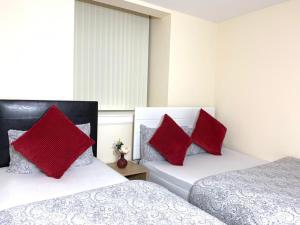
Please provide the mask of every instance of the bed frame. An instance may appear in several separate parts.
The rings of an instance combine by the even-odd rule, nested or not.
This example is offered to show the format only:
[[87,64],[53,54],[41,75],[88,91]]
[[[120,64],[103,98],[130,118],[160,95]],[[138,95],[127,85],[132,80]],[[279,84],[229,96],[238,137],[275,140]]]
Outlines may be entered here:
[[91,131],[90,135],[93,140],[95,140],[96,144],[93,145],[93,153],[96,158],[97,154],[97,140],[98,108],[98,102],[78,101],[61,101],[27,100],[0,100],[0,167],[5,167],[9,165],[10,158],[9,155],[9,146],[7,130],[11,129],[22,130],[27,130],[32,127],[47,110],[51,105],[55,105],[71,120],[76,124],[91,123]]
[[200,110],[202,108],[211,115],[215,117],[215,109],[212,107],[139,107],[135,109],[134,122],[134,129],[133,160],[140,160],[140,125],[142,124],[149,127],[154,128],[158,127],[161,121],[162,115],[166,114],[170,115],[179,125],[183,126],[194,127],[197,118]]

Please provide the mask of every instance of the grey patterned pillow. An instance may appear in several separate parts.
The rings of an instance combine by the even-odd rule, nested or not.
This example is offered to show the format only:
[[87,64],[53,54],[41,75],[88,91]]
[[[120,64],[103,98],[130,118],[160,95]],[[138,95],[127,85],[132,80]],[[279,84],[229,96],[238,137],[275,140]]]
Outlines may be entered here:
[[148,161],[165,161],[165,160],[161,154],[157,151],[148,143],[151,138],[155,132],[156,130],[156,128],[150,128],[143,125],[141,125],[140,128],[140,147],[141,159],[141,163]]
[[[192,143],[188,149],[186,156],[196,155],[197,154],[205,152],[202,148]],[[183,127],[183,129],[190,137],[192,133],[193,132],[193,128],[185,127]]]
[[[72,165],[72,167],[79,167],[88,165],[92,163],[93,161],[93,153],[92,146],[91,146],[81,155],[76,159]],[[84,124],[76,125],[78,128],[88,136],[90,136],[90,129],[91,131],[90,123],[86,123],[88,124]]]
[[[17,139],[27,131],[13,130],[9,130],[8,133],[9,141],[10,163],[7,172],[11,173],[22,174],[30,174],[35,173],[40,171],[34,164],[29,161],[18,152],[14,149],[11,143]],[[90,147],[73,163],[71,167],[78,167],[88,165],[92,163],[93,161],[93,154],[92,147]],[[79,129],[87,135],[90,136],[90,124],[88,123],[86,124],[76,125]]]
[[19,153],[20,152],[15,151],[14,147],[10,144],[17,139],[27,131],[14,130],[10,130],[8,131],[9,143],[10,163],[8,168],[7,171],[7,172],[11,173],[22,174],[28,174],[35,173],[40,171],[35,165],[30,162]]
[[[151,138],[155,132],[157,128],[150,128],[144,125],[140,125],[140,143],[141,161],[142,163],[148,161],[165,161],[165,160],[161,154],[157,151],[148,143]],[[198,154],[205,151],[201,149],[201,148],[194,144],[192,144],[188,149],[186,155],[187,156]],[[190,136],[193,130],[194,129],[184,126],[181,128]]]

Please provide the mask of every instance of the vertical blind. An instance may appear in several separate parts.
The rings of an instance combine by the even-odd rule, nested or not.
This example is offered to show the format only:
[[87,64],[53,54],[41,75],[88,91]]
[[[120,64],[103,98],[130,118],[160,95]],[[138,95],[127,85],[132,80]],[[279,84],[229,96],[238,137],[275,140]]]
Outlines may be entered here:
[[147,106],[147,100],[148,60],[149,36],[149,17],[133,14],[132,13],[79,1],[75,1],[75,43],[74,66],[74,98],[78,100],[97,100],[101,110],[132,110],[136,106]]

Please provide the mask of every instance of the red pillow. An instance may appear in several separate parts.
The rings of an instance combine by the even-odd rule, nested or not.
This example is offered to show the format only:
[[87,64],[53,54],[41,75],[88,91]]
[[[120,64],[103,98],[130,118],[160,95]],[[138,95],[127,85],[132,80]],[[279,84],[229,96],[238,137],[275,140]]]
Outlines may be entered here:
[[177,165],[183,165],[183,163],[187,149],[192,144],[191,138],[185,133],[181,127],[177,125],[175,121],[169,116],[165,114],[161,125],[156,131],[148,143],[157,150],[166,160],[172,164]]
[[25,157],[33,163],[47,175],[59,179],[76,159],[86,150],[96,142],[85,134],[79,129],[55,106],[51,106],[46,113],[42,116],[40,120],[33,125],[25,134],[12,143],[16,151],[20,152]]
[[221,151],[222,145],[227,129],[226,127],[213,117],[201,108],[200,113],[197,122],[191,137],[193,142],[202,148],[207,152],[211,154],[217,155],[221,155]]

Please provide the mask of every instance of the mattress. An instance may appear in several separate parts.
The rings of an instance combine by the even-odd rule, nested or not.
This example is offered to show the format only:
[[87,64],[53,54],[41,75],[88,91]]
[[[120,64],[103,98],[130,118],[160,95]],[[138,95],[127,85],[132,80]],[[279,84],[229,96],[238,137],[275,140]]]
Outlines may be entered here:
[[43,173],[29,174],[15,174],[7,173],[5,168],[0,168],[0,211],[4,209],[12,207],[37,201],[44,200],[76,193],[88,190],[111,185],[121,183],[128,180],[116,172],[95,157],[93,163],[87,166],[72,168],[67,171],[61,179],[56,179],[45,176]]
[[184,166],[178,166],[172,165],[166,161],[156,161],[146,162],[142,164],[148,169],[149,173],[149,180],[153,182],[157,183],[165,187],[171,191],[185,199],[188,199],[189,192],[193,184],[199,179],[224,172],[236,170],[244,169],[267,163],[267,161],[257,159],[246,154],[235,151],[226,148],[222,148],[222,156],[217,156],[206,153],[202,153],[186,157],[184,162]]

